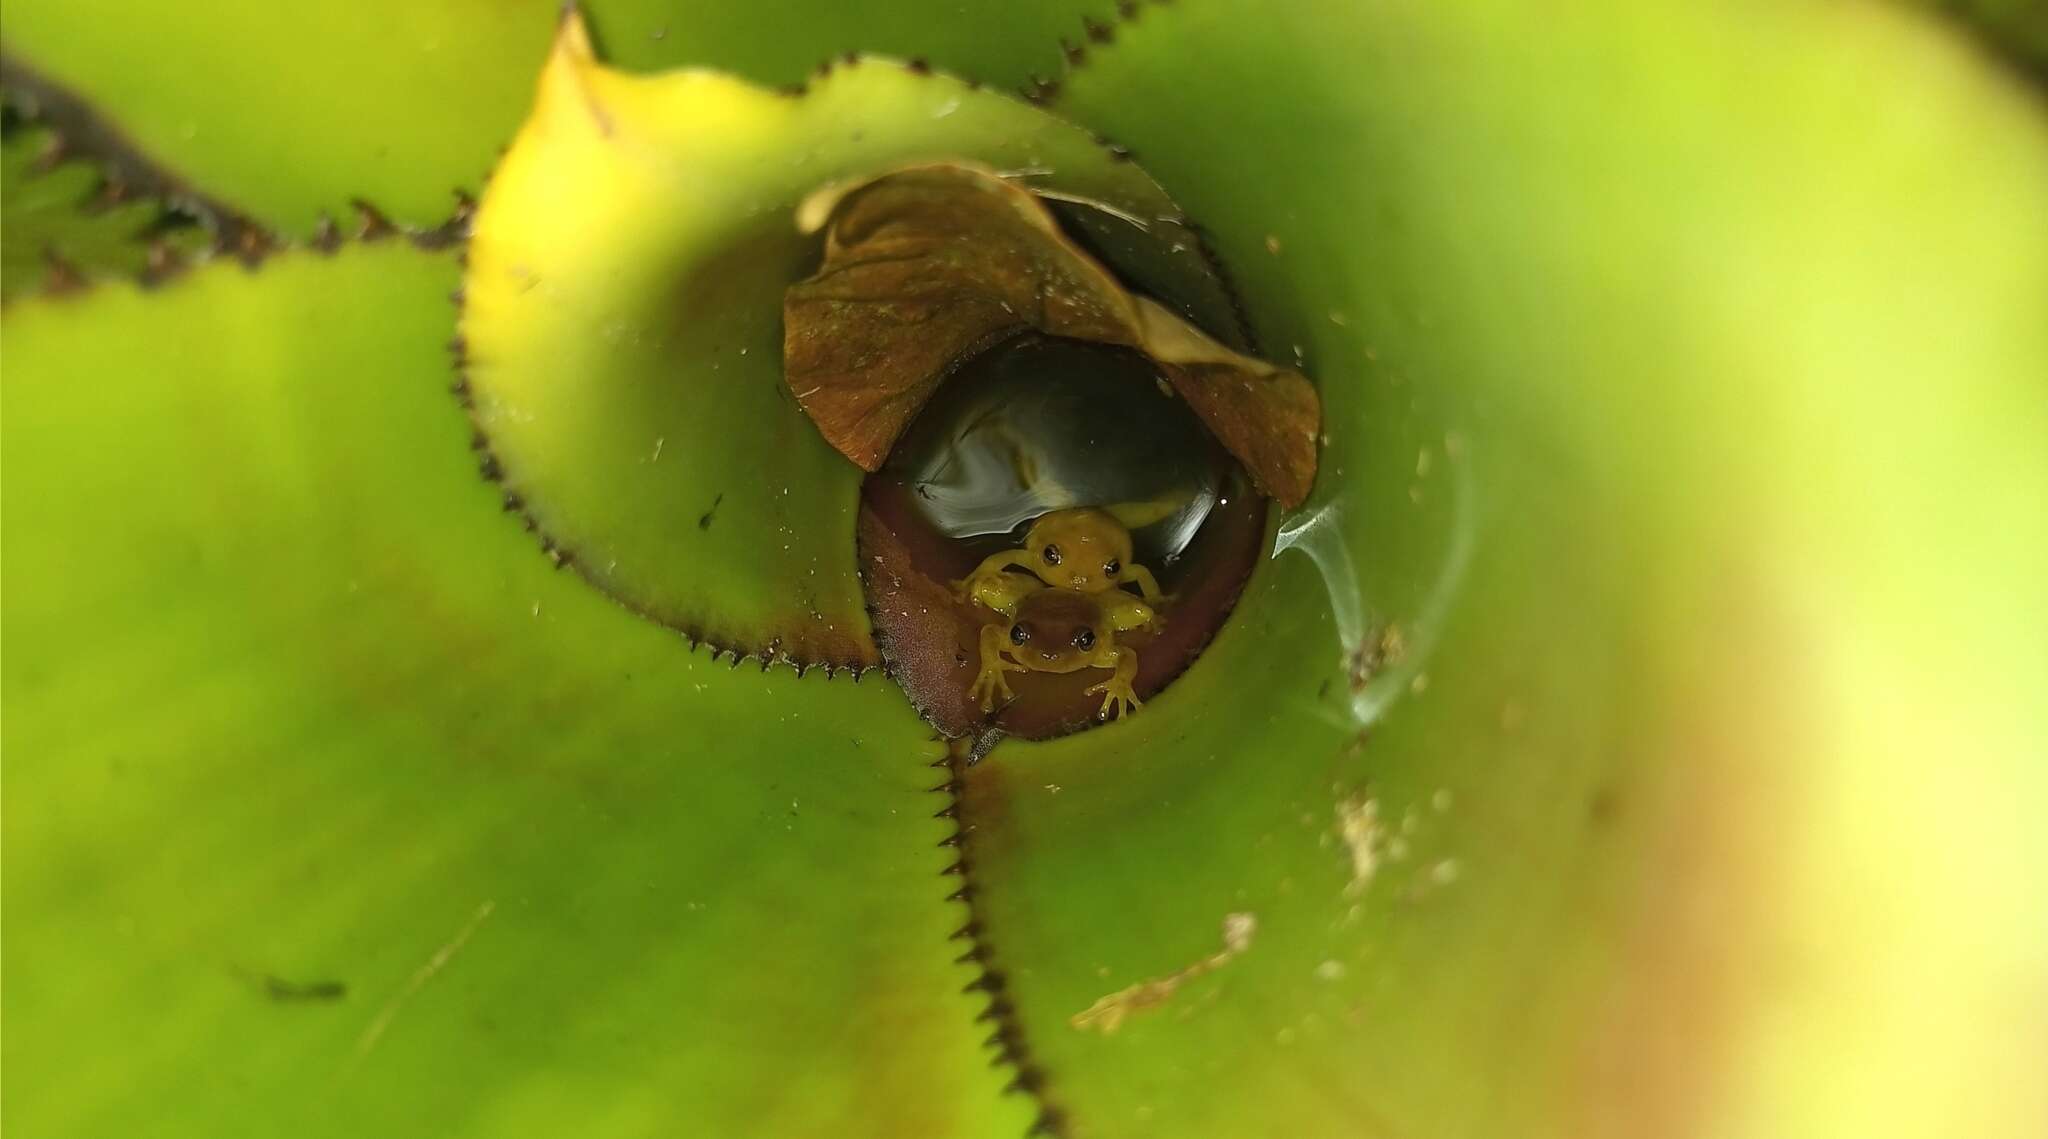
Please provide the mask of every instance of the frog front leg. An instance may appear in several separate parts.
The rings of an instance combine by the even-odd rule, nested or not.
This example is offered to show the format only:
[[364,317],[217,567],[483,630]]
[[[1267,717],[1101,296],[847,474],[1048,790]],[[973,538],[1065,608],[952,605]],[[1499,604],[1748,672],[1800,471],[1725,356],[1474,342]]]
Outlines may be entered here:
[[999,694],[1003,700],[1010,700],[1014,695],[1003,673],[1009,671],[1025,671],[1024,666],[1005,660],[1003,654],[1006,645],[1003,625],[992,623],[983,626],[980,636],[981,669],[969,692],[970,697],[977,700],[984,711],[993,710]]
[[1117,584],[1131,584],[1136,585],[1145,601],[1156,604],[1167,599],[1152,573],[1141,565],[1132,564],[1124,567],[1117,579]]
[[988,556],[968,576],[953,583],[956,595],[962,601],[975,600],[977,593],[987,586],[1000,583],[1009,569],[1021,569],[1035,574],[1036,570],[1029,551],[1022,549],[1013,549]]
[[1015,573],[998,571],[992,574],[976,577],[965,583],[969,589],[969,600],[997,614],[1007,617],[1014,616],[1024,597],[1048,588],[1035,578]]
[[1132,709],[1143,705],[1136,696],[1132,685],[1137,669],[1137,652],[1127,646],[1120,646],[1115,649],[1113,664],[1114,672],[1111,678],[1086,689],[1085,694],[1105,693],[1098,718],[1111,719],[1111,708],[1115,708],[1114,718],[1120,718]]
[[1162,622],[1151,607],[1129,594],[1112,590],[1105,597],[1101,607],[1112,630],[1119,633],[1140,629],[1157,629]]

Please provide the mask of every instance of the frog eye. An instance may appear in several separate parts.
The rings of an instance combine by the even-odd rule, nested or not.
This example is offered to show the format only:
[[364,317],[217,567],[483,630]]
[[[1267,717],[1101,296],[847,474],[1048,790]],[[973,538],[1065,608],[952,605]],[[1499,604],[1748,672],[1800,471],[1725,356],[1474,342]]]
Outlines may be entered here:
[[1111,558],[1104,565],[1103,570],[1106,575],[1113,578],[1119,574],[1121,569],[1121,563],[1119,558]]
[[1009,638],[1013,644],[1021,645],[1029,641],[1031,634],[1028,624],[1023,622],[1018,622],[1011,627],[1009,634]]
[[1049,544],[1042,550],[1042,558],[1046,564],[1055,566],[1061,564],[1061,555],[1056,545]]
[[1072,642],[1075,647],[1084,650],[1091,649],[1095,642],[1095,636],[1091,628],[1084,627],[1076,630],[1072,637]]

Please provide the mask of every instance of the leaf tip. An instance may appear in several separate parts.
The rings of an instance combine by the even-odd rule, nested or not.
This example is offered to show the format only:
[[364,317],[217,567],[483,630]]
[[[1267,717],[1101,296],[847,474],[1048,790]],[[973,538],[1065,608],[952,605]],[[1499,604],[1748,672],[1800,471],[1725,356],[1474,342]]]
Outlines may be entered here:
[[554,59],[572,65],[580,66],[594,61],[595,55],[586,20],[576,0],[568,0],[563,5],[551,53]]

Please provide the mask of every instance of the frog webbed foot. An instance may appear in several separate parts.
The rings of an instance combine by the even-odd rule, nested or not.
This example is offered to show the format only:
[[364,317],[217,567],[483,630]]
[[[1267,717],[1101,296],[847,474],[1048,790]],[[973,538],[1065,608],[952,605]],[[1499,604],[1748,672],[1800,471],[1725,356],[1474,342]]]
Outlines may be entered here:
[[1085,690],[1085,694],[1104,693],[1104,698],[1097,716],[1101,719],[1122,718],[1127,712],[1142,705],[1129,682],[1121,677],[1114,677],[1109,680],[1094,685]]
[[1006,659],[1003,654],[1002,626],[992,624],[983,627],[980,639],[980,652],[981,668],[969,690],[969,697],[978,701],[984,712],[993,710],[999,697],[1006,701],[1015,697],[1004,673],[1011,671],[1026,671],[1023,666]]
[[1104,699],[1098,715],[1100,719],[1121,718],[1133,709],[1143,705],[1134,692],[1133,683],[1137,673],[1137,653],[1127,646],[1117,647],[1113,664],[1114,672],[1110,678],[1086,689],[1084,694],[1104,693]]
[[993,710],[999,698],[1005,702],[1015,697],[1004,673],[1011,671],[1024,671],[1022,667],[1004,660],[999,659],[991,663],[985,663],[970,689],[969,696],[977,701],[984,712]]

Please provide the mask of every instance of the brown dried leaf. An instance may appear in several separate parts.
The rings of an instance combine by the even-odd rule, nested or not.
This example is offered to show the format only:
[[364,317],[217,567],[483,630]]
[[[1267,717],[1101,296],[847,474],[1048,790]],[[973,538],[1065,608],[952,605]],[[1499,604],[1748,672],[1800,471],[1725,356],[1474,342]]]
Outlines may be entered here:
[[1314,479],[1320,408],[1314,388],[1298,373],[1231,351],[1156,302],[1129,293],[1108,270],[1069,240],[1038,196],[983,168],[955,163],[910,167],[866,182],[822,189],[798,209],[804,231],[827,230],[823,262],[816,275],[789,288],[785,297],[785,373],[793,394],[830,444],[862,467],[874,471],[953,364],[1017,332],[1032,328],[1050,335],[1130,347],[1145,353],[1265,493],[1291,508],[1305,498]]

